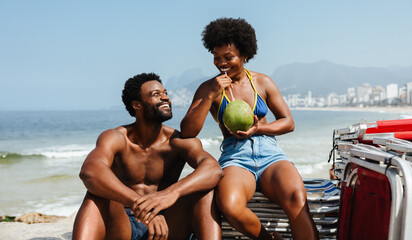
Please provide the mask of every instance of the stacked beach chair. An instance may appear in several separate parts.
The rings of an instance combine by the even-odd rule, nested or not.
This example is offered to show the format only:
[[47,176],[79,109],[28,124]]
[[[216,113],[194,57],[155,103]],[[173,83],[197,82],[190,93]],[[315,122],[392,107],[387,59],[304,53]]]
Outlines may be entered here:
[[[336,239],[337,229],[340,192],[331,181],[324,179],[304,179],[304,183],[307,191],[308,201],[309,208],[319,232],[320,238],[323,239]],[[292,239],[291,231],[288,218],[287,216],[280,206],[271,202],[260,192],[256,192],[247,206],[255,213],[268,231],[276,231],[282,234],[285,239]],[[249,239],[233,228],[223,219],[222,224],[222,238],[225,239]]]
[[342,176],[345,166],[350,155],[350,151],[354,146],[354,145],[368,148],[368,145],[374,145],[373,140],[376,139],[398,139],[410,141],[412,140],[412,119],[401,119],[397,120],[380,121],[369,123],[361,123],[355,124],[346,128],[338,129],[334,130],[334,151],[336,148],[337,157],[333,156],[334,162],[334,175],[341,181]]
[[412,190],[412,119],[402,119],[398,120],[380,121],[372,123],[359,123],[343,129],[334,130],[333,171],[338,180],[338,185],[341,189],[341,193],[338,232],[338,239],[412,239]]

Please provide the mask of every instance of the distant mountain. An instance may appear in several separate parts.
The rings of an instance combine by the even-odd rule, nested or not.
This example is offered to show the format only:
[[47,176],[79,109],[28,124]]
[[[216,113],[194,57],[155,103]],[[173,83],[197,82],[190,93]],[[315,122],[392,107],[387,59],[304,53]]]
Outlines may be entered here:
[[380,85],[384,87],[391,83],[395,83],[402,85],[408,82],[412,81],[412,67],[408,68],[401,68],[390,70],[385,68],[363,67],[352,67],[336,64],[326,61],[320,61],[313,63],[297,63],[285,65],[278,67],[271,76],[279,88],[283,95],[300,93],[305,94],[310,90],[314,96],[321,95],[323,96],[329,93],[334,92],[338,94],[346,93],[347,88],[359,86],[366,82],[374,86]]
[[211,78],[213,76],[207,76],[203,74],[200,68],[193,69],[189,69],[184,72],[179,76],[174,76],[170,78],[165,81],[165,85],[174,107],[178,107],[187,108],[190,106],[194,94],[199,85],[206,80]]
[[206,80],[207,76],[203,74],[201,69],[199,68],[193,68],[195,69],[190,69],[183,72],[181,75],[177,76],[173,76],[166,80],[165,81],[165,85],[167,89],[175,90],[177,89],[186,88],[190,88],[190,90],[195,90],[198,86],[199,85],[195,86],[195,84],[199,82],[200,83]]
[[[300,93],[306,95],[308,91],[312,91],[312,96],[325,96],[330,93],[342,94],[346,93],[347,88],[360,86],[364,83],[368,83],[372,86],[379,85],[383,87],[391,83],[396,83],[400,86],[408,82],[412,82],[412,66],[405,68],[398,67],[394,68],[358,67],[354,67],[336,64],[328,61],[320,61],[313,63],[296,63],[283,65],[275,69],[271,77],[277,85],[283,95]],[[173,102],[175,106],[188,107],[198,86],[204,81],[212,77],[204,75],[200,69],[189,69],[179,76],[168,79],[165,83]]]
[[399,67],[391,69],[391,72],[399,76],[410,80],[411,78],[412,80],[412,66],[408,67],[401,68]]

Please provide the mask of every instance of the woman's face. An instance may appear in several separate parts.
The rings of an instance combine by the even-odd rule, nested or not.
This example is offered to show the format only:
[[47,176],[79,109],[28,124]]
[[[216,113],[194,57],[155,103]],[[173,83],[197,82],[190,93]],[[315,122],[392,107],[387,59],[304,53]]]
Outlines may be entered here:
[[220,72],[224,74],[225,72],[230,76],[238,75],[238,74],[243,72],[244,71],[243,64],[245,60],[245,58],[241,56],[240,55],[239,51],[234,44],[228,44],[230,45],[225,45],[217,47],[214,48],[212,54],[213,52],[214,60],[214,64],[218,69]]

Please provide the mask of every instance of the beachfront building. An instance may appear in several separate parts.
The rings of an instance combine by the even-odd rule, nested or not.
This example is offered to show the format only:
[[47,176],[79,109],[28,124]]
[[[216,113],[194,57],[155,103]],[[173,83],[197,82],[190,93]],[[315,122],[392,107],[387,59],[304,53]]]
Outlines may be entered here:
[[392,83],[393,84],[388,84],[386,87],[386,99],[387,99],[389,104],[393,102],[399,97],[398,92],[398,84]]
[[285,100],[289,107],[293,107],[291,108],[298,107],[303,107],[299,105],[302,101],[300,97],[300,94],[288,94],[286,98],[286,100]]
[[290,108],[305,107],[321,107],[330,106],[325,98],[321,96],[317,97],[313,97],[311,91],[309,91],[307,95],[303,96],[300,94],[287,94],[289,95],[283,97],[285,101]]
[[312,94],[312,92],[310,91],[308,91],[307,100],[307,106],[309,107],[313,107]]
[[359,103],[369,103],[370,96],[372,93],[372,88],[370,84],[369,83],[365,83],[360,86],[356,87],[356,94],[358,102]]
[[330,93],[327,98],[327,106],[345,106],[347,103],[347,96],[348,95],[344,94],[339,95],[335,93]]
[[327,106],[335,106],[339,104],[339,99],[337,94],[335,93],[330,93],[327,98]]
[[346,92],[347,100],[347,104],[352,105],[350,104],[355,104],[357,101],[356,96],[356,92],[354,87],[350,87],[352,88],[348,88]]
[[360,86],[347,88],[346,94],[328,93],[326,98],[321,96],[313,97],[312,91],[308,91],[307,95],[295,94],[289,94],[284,98],[289,107],[293,108],[296,107],[319,107],[342,106],[379,106],[405,104],[412,105],[412,82],[409,82],[398,89],[398,84],[393,83],[389,84],[385,87],[379,86],[372,86],[367,83],[363,84]]
[[384,101],[386,97],[386,93],[384,88],[381,86],[377,86],[373,87],[370,99],[370,104],[373,105],[381,105],[383,101]]
[[404,104],[406,103],[406,85],[401,87],[400,86],[398,93],[398,97],[400,102]]
[[408,82],[407,84],[406,82],[406,103],[408,104],[412,104],[412,82]]

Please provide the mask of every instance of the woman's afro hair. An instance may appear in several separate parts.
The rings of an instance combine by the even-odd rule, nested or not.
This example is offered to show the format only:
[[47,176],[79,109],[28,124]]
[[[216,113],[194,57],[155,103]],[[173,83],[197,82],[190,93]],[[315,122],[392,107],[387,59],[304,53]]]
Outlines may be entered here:
[[203,44],[208,51],[213,52],[214,47],[219,47],[225,45],[234,44],[239,51],[240,55],[247,58],[247,61],[253,58],[257,51],[257,43],[255,31],[253,27],[244,19],[240,18],[236,19],[232,18],[220,18],[211,22],[207,25],[202,33],[202,38]]

